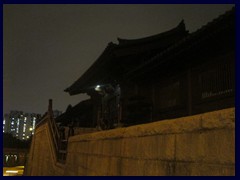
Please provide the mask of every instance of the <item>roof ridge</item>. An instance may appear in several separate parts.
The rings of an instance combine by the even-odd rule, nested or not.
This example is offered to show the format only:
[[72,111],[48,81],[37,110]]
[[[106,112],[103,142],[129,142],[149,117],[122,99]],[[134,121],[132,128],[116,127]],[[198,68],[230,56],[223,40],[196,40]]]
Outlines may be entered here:
[[118,43],[118,45],[132,44],[139,43],[141,41],[152,40],[154,38],[158,38],[162,36],[163,37],[171,33],[176,31],[180,31],[180,32],[182,31],[188,33],[188,30],[187,32],[185,24],[184,19],[182,19],[179,24],[175,27],[169,30],[156,34],[140,38],[134,39],[126,39],[117,37]]
[[228,16],[232,14],[231,13],[235,12],[235,5],[234,7],[222,14],[221,14],[205,24],[206,25],[203,25],[195,31],[189,34],[191,35],[199,32],[216,23],[222,20]]

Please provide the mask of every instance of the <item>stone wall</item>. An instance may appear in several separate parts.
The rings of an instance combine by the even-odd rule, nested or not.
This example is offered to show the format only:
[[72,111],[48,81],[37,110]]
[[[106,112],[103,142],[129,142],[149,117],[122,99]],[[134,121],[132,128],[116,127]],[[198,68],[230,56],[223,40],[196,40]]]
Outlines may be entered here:
[[35,134],[33,137],[32,141],[29,155],[27,164],[25,170],[24,174],[27,176],[56,176],[63,175],[64,171],[64,165],[61,164],[56,161],[56,155],[54,151],[53,143],[48,123],[47,122],[42,124],[35,130]]
[[156,176],[171,176],[224,175],[235,175],[235,108],[221,110],[198,115],[162,121],[141,125],[98,132],[70,137],[68,144],[68,151],[66,163],[61,170],[56,171],[57,167],[54,162],[53,153],[49,153],[50,143],[42,137],[46,136],[46,130],[40,134],[41,131],[37,130],[39,132],[35,136],[35,142],[33,160],[30,164],[32,164],[32,175],[62,175],[84,175],[91,176],[95,175],[118,176],[130,175],[145,176],[151,175]]

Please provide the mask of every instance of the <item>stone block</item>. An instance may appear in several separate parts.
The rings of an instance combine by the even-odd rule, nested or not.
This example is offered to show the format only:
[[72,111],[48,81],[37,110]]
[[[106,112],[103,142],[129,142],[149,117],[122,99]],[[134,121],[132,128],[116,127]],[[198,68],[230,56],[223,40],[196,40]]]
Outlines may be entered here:
[[175,170],[174,175],[177,176],[190,176],[192,173],[192,169],[193,163],[189,162],[176,162],[175,165]]
[[166,162],[157,160],[146,160],[144,166],[144,176],[166,176],[167,174]]
[[208,129],[221,128],[235,128],[235,109],[233,108],[228,108],[230,109],[225,109],[220,111],[216,111],[208,113],[206,113],[202,114],[201,119],[202,117],[202,128]]
[[118,157],[121,156],[121,147],[122,139],[114,139],[110,142],[113,144],[113,150],[110,155],[114,157]]
[[202,157],[202,161],[210,163],[232,164],[235,164],[235,131],[232,129],[215,129],[217,130],[207,131],[201,134],[203,140],[202,143],[201,147],[203,152],[204,152],[204,156]]
[[136,157],[138,158],[147,159],[154,159],[152,158],[157,157],[157,148],[158,144],[157,143],[157,138],[156,140],[155,136],[146,136],[142,137],[136,138],[136,147],[134,147],[138,150],[134,153],[136,153]]
[[126,129],[122,137],[126,138],[127,137],[137,137],[150,135],[163,134],[175,133],[188,132],[199,130],[201,127],[201,115],[194,115],[196,116],[183,117],[175,119],[169,120],[164,120],[156,122],[140,125],[138,125],[126,128]]
[[112,157],[110,158],[109,159],[109,166],[108,175],[113,176],[120,176],[121,174],[120,175],[121,171],[121,165],[120,167],[121,163],[121,158]]
[[145,162],[144,160],[136,159],[125,158],[121,160],[121,175],[124,176],[143,176],[144,174],[145,168],[144,170],[145,165],[144,167]]
[[88,156],[85,154],[76,154],[75,157],[77,160],[77,165],[83,167],[87,168],[87,167],[88,163],[87,165],[88,161]]
[[86,166],[83,167],[87,167],[85,168],[92,171],[96,170],[97,171],[98,170],[99,162],[99,158],[98,157],[89,155],[88,157],[87,155],[87,162]]
[[176,134],[176,160],[179,161],[193,161],[191,162],[197,161],[201,161],[204,155],[203,140],[203,138],[202,133],[198,132],[194,133]]
[[99,155],[100,159],[99,157],[99,162],[96,171],[99,173],[97,174],[101,176],[105,176],[109,175],[110,158],[111,157],[105,157],[107,156],[100,157]]
[[233,165],[229,165],[213,164],[200,164],[196,163],[191,166],[191,176],[235,176],[235,167]]
[[110,162],[109,157],[101,156],[88,156],[87,165],[87,169],[91,171],[94,171],[96,175],[104,176],[109,174],[109,166]]
[[104,140],[102,140],[102,144],[103,148],[102,151],[102,155],[109,156],[110,156],[111,152],[112,154],[113,149],[113,145],[112,140],[106,139]]
[[84,146],[84,142],[80,141],[81,142],[77,142],[77,146],[76,153],[84,153],[84,148],[83,150]]
[[78,166],[78,170],[77,175],[80,176],[86,176],[87,174],[87,169],[81,166]]
[[156,159],[169,160],[173,160],[175,157],[175,135],[171,134],[173,135],[158,135],[153,138],[156,140],[156,147],[154,149],[153,154],[155,157],[156,151],[157,153]]
[[102,150],[103,146],[102,140],[92,140],[94,141],[90,141],[89,146],[89,152],[91,152],[93,154],[98,155],[102,154]]
[[69,153],[73,153],[78,152],[78,143],[76,142],[69,142],[67,146],[67,150]]
[[88,154],[90,149],[89,148],[89,141],[86,141],[82,142],[82,149],[84,154]]
[[135,137],[128,137],[130,138],[126,138],[122,139],[121,146],[121,155],[122,157],[131,158],[135,157],[136,158],[139,151],[139,139],[141,138]]

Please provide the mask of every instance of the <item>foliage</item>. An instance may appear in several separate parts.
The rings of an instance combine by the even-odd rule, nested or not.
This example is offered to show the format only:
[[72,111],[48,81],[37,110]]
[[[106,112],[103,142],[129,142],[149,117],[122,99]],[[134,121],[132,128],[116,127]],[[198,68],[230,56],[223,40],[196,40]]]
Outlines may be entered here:
[[20,140],[15,137],[10,133],[3,133],[3,147],[6,148],[26,148],[26,149],[30,147],[32,137],[31,139],[31,137],[27,140],[23,141],[25,140]]

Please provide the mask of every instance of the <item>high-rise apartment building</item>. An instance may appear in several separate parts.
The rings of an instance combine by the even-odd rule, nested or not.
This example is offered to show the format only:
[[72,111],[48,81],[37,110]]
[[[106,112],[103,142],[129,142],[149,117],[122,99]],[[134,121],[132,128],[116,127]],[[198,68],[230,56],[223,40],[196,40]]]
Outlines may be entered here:
[[3,132],[6,133],[10,133],[17,138],[21,140],[26,140],[30,138],[34,133],[34,130],[37,123],[40,120],[41,116],[40,114],[32,113],[25,113],[21,111],[12,111],[8,114],[5,114],[3,120]]

